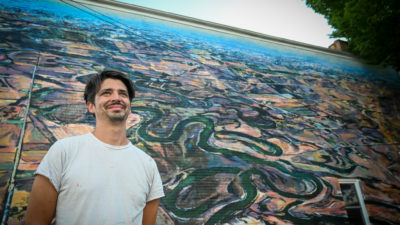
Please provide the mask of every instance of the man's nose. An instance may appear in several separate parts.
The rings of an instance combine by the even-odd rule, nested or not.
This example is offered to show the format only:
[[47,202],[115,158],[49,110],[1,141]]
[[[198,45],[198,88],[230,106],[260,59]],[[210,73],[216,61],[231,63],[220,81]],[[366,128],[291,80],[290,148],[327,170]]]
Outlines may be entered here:
[[112,96],[112,100],[120,100],[122,98],[120,94],[117,92],[113,92]]

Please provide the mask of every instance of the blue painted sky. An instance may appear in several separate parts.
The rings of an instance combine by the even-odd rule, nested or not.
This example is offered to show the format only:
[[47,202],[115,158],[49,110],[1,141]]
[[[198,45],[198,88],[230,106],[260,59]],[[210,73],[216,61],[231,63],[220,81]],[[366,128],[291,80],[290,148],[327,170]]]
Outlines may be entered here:
[[[352,73],[369,74],[375,72],[361,66],[359,62],[350,59],[323,54],[317,52],[299,49],[275,44],[240,38],[230,35],[204,30],[160,20],[153,19],[119,11],[109,10],[92,6],[88,7],[67,1],[63,2],[55,0],[47,0],[45,4],[39,4],[34,0],[17,0],[13,1],[6,1],[6,6],[15,6],[28,11],[44,10],[52,13],[48,15],[55,20],[62,20],[63,17],[70,17],[75,21],[80,21],[78,24],[85,26],[89,23],[96,25],[109,24],[118,28],[123,32],[126,32],[139,38],[150,42],[159,41],[167,43],[173,41],[191,49],[190,45],[197,45],[199,42],[201,46],[195,46],[219,52],[218,48],[229,53],[242,52],[239,54],[279,57],[284,54],[286,60],[292,60],[300,62],[306,61],[310,63],[316,63],[341,72],[339,73]],[[243,57],[244,60],[248,57]]]
[[335,41],[328,36],[333,30],[322,15],[316,14],[312,9],[307,7],[304,0],[204,0],[198,1],[176,0],[121,0],[119,1],[141,6],[191,17],[258,32],[269,35],[310,44],[323,47],[327,47]]

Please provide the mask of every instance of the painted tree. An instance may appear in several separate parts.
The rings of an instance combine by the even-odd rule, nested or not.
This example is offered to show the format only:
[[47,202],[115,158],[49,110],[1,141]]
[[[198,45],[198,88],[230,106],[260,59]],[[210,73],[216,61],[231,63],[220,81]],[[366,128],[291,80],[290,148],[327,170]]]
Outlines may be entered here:
[[400,72],[400,2],[397,0],[312,0],[306,0],[306,4],[316,12],[325,16],[329,23],[335,30],[330,36],[336,38],[347,38],[349,45],[349,50],[353,53],[360,56],[370,63],[375,64],[379,64],[385,66],[390,65]]

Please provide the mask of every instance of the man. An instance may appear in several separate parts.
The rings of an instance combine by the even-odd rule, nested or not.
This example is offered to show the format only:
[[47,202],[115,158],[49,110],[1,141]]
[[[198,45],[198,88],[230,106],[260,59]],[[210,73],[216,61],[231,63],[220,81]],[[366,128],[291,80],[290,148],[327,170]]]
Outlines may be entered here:
[[26,217],[26,224],[50,224],[55,214],[56,218],[56,224],[64,225],[135,224],[155,224],[157,211],[160,198],[164,196],[161,179],[155,162],[152,158],[130,143],[126,136],[126,121],[131,109],[131,101],[134,97],[134,91],[132,83],[123,73],[116,71],[104,71],[90,78],[86,86],[84,96],[89,112],[95,116],[96,126],[94,132],[83,135],[72,137],[57,141],[50,149],[36,171]]

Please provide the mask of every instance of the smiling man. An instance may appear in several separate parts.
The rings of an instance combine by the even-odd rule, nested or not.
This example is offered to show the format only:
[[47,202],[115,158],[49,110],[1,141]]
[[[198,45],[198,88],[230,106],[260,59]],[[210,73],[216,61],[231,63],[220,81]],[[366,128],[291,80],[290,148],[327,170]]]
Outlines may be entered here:
[[161,179],[155,162],[152,158],[130,143],[126,136],[126,121],[131,109],[131,102],[135,94],[132,83],[126,75],[117,71],[104,71],[89,79],[86,86],[84,96],[88,109],[96,118],[96,126],[94,132],[83,135],[72,137],[57,141],[49,150],[36,171],[26,217],[26,224],[50,224],[55,215],[57,224],[65,225],[82,224],[108,224],[155,224],[159,200],[164,194]]

